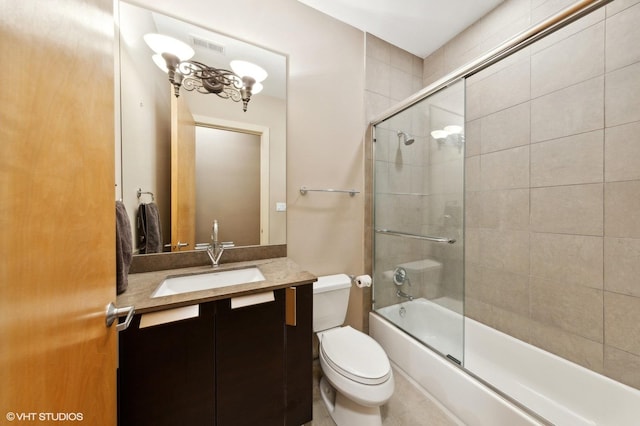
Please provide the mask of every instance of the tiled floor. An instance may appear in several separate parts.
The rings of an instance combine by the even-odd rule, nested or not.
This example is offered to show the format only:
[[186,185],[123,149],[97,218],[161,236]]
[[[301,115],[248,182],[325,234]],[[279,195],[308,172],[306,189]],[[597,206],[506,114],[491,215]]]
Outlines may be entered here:
[[[427,394],[416,386],[405,376],[403,372],[394,366],[395,390],[391,400],[380,408],[384,426],[460,426],[464,424],[455,419]],[[322,374],[317,360],[314,364],[314,392],[313,421],[304,426],[335,426],[320,396],[318,382]]]

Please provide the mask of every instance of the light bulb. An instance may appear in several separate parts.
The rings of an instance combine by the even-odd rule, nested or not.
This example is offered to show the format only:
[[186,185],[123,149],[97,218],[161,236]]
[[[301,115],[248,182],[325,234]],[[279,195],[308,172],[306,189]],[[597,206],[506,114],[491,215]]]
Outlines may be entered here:
[[260,93],[263,89],[263,85],[260,83],[254,83],[251,91],[253,95]]
[[444,131],[448,132],[450,134],[458,134],[462,133],[462,127],[458,125],[449,125],[444,127]]
[[431,136],[435,139],[441,139],[446,138],[449,134],[449,132],[445,130],[435,130],[431,132]]
[[152,57],[153,62],[160,68],[163,72],[168,73],[168,68],[167,68],[165,59],[159,54],[154,54]]
[[148,33],[143,38],[147,45],[156,53],[160,55],[163,53],[169,53],[174,55],[179,58],[180,61],[186,61],[193,57],[195,53],[191,47],[185,43],[172,37],[155,33]]
[[251,77],[258,83],[266,79],[268,74],[264,69],[252,63],[246,61],[238,60],[234,60],[230,62],[230,66],[234,73],[241,77]]

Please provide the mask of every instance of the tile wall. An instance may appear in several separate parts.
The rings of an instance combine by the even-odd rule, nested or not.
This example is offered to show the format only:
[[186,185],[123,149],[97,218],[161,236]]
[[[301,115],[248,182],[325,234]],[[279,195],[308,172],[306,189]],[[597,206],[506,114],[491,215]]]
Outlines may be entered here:
[[[408,97],[422,88],[423,60],[418,57],[370,34],[366,34],[365,101],[366,122],[368,123],[402,100]],[[365,225],[373,224],[372,214],[373,210],[371,195],[373,191],[373,150],[371,136],[371,127],[366,132],[365,163]],[[365,271],[373,276],[372,265],[372,229],[368,227],[365,231]],[[369,289],[359,293],[364,307],[363,314],[364,329],[368,331],[368,315],[371,305],[371,293]],[[409,131],[416,133],[417,128],[413,127],[411,122],[401,123]],[[395,298],[395,293],[388,291],[388,298]],[[389,137],[397,138],[396,134],[388,133]],[[403,250],[411,250],[411,247],[399,247]],[[398,170],[398,174],[402,174],[402,170]],[[355,296],[352,290],[351,297]]]
[[[640,42],[640,2],[617,0],[467,80],[466,244],[465,313],[470,317],[621,382],[640,388],[640,213]],[[562,2],[532,2],[531,20],[538,9]],[[514,1],[505,6],[524,12],[524,2]],[[434,61],[426,58],[425,74]],[[446,47],[441,55],[456,49]]]

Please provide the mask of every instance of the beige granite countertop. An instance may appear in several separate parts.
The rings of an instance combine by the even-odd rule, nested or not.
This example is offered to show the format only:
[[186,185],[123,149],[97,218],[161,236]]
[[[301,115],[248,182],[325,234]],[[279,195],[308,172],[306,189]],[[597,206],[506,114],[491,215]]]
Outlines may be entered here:
[[[294,262],[287,257],[257,260],[223,264],[214,270],[210,265],[131,274],[128,278],[128,289],[117,297],[117,306],[135,306],[135,313],[145,313],[201,303],[278,289],[312,282],[317,280],[316,276],[302,269]],[[250,266],[257,266],[265,277],[264,281],[236,285],[220,288],[154,298],[150,296],[166,277],[180,275],[220,271],[249,267]]]

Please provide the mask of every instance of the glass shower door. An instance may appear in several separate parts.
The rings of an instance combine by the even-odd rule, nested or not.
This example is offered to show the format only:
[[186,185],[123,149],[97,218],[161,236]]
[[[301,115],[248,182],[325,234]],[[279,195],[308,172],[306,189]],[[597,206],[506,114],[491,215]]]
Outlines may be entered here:
[[375,311],[420,341],[458,363],[463,362],[463,213],[464,191],[464,81],[459,81],[378,124],[374,128],[374,272],[373,305]]

